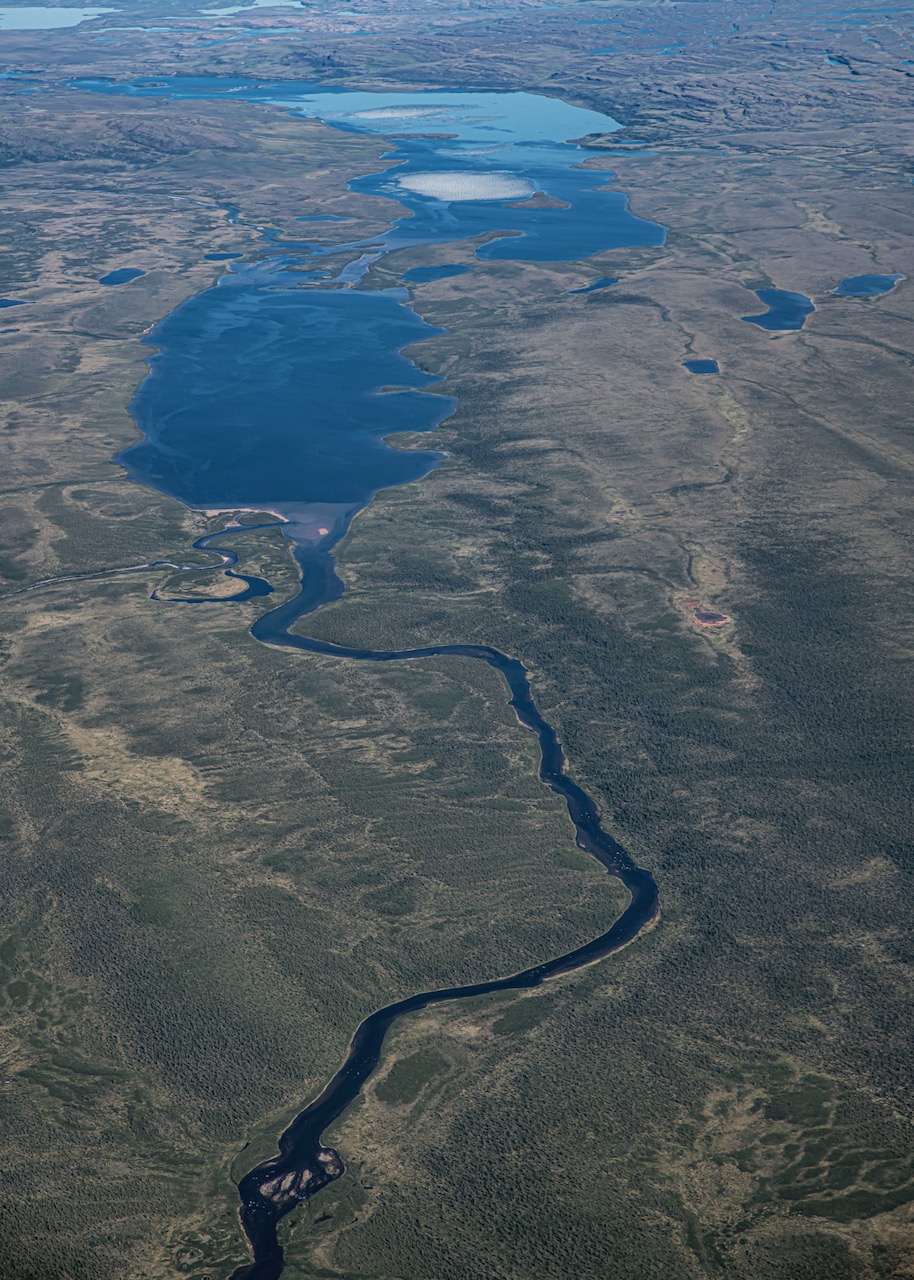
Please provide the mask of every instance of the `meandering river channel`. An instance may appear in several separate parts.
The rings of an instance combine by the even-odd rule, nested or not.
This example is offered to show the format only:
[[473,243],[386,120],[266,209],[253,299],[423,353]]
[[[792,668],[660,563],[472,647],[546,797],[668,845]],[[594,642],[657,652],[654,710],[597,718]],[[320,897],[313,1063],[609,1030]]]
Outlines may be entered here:
[[[336,128],[396,136],[394,168],[351,182],[352,190],[392,196],[409,211],[383,234],[350,247],[352,263],[333,279],[322,278],[322,260],[348,247],[317,242],[279,243],[266,232],[265,248],[250,261],[229,263],[217,286],[190,300],[154,328],[146,341],[157,350],[131,408],[144,438],[119,457],[136,480],[170,494],[196,510],[272,510],[292,543],[302,582],[298,595],[259,617],[250,630],[260,643],[354,661],[385,663],[453,656],[485,662],[501,674],[519,722],[538,736],[541,781],[564,800],[580,846],[627,886],[632,902],[605,933],[573,951],[506,977],[413,995],[370,1014],[356,1029],[342,1066],[278,1139],[279,1152],[240,1180],[241,1221],[254,1260],[233,1272],[232,1280],[277,1280],[285,1264],[276,1226],[282,1217],[344,1171],[340,1155],[322,1144],[322,1135],[355,1099],[378,1062],[386,1032],[398,1018],[430,1006],[494,992],[527,989],[604,957],[630,942],[659,912],[655,882],[603,828],[596,803],[568,775],[559,737],[537,708],[523,662],[486,645],[460,643],[389,651],[356,649],[307,638],[292,627],[343,592],[332,554],[355,514],[382,488],[419,479],[443,459],[438,451],[397,450],[384,441],[394,431],[431,430],[453,409],[453,400],[429,391],[435,381],[402,354],[403,348],[439,333],[411,311],[408,289],[359,290],[367,266],[395,250],[499,233],[474,251],[479,260],[574,261],[615,246],[661,243],[664,229],[631,215],[624,196],[604,185],[612,175],[580,168],[586,153],[566,140],[619,127],[607,117],[554,99],[521,93],[369,93],[291,84],[262,85],[210,80],[79,82],[79,87],[97,92],[187,98],[238,97],[321,118]],[[236,574],[237,554],[221,544],[239,525],[195,542],[196,550],[217,551],[222,562],[212,570],[240,579],[234,602],[271,593],[270,583]],[[153,594],[157,599],[203,605],[203,596]],[[116,573],[155,567],[199,571],[199,566],[160,563],[156,566],[125,566]],[[541,192],[555,200],[524,205],[525,198]]]

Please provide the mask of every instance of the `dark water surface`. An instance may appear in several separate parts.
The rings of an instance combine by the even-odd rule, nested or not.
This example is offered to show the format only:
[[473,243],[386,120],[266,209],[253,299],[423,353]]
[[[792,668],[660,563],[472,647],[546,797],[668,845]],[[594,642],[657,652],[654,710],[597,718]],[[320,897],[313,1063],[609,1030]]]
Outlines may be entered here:
[[[191,299],[160,324],[143,341],[159,349],[131,407],[146,437],[119,457],[136,478],[199,508],[261,507],[289,513],[293,507],[316,502],[362,506],[378,488],[406,483],[425,475],[443,456],[438,452],[394,449],[382,437],[398,431],[428,431],[453,409],[450,398],[421,392],[436,381],[399,353],[402,347],[438,334],[406,306],[407,291],[302,290],[283,257],[231,271],[213,288]],[[395,393],[378,394],[384,384],[408,388]]]
[[585,287],[569,290],[568,294],[585,294],[608,288],[618,283],[618,278],[602,277]]
[[700,375],[719,374],[719,367],[717,361],[712,359],[689,359],[682,362],[683,367],[690,373]]
[[316,1099],[303,1109],[279,1138],[279,1154],[257,1166],[240,1180],[241,1221],[255,1260],[235,1270],[230,1280],[277,1280],[283,1271],[284,1257],[276,1232],[280,1219],[345,1171],[339,1153],[322,1145],[322,1133],[345,1112],[378,1064],[386,1032],[398,1018],[434,1005],[502,991],[529,989],[607,956],[633,940],[659,913],[657,889],[650,873],[637,867],[622,846],[603,829],[595,801],[565,774],[566,760],[555,729],[542,717],[533,697],[527,671],[521,662],[485,645],[458,644],[389,651],[355,649],[305,637],[290,630],[300,619],[342,593],[324,546],[297,548],[302,587],[298,596],[259,618],[251,629],[253,636],[267,645],[374,663],[409,661],[448,656],[482,661],[501,673],[519,722],[537,735],[541,754],[539,777],[544,784],[563,798],[576,833],[576,843],[625,884],[632,896],[629,906],[606,932],[576,949],[508,977],[420,993],[395,1002],[367,1016],[356,1030],[342,1064]]
[[[344,130],[397,135],[394,168],[353,180],[352,190],[395,197],[410,213],[369,240],[351,245],[277,244],[269,232],[257,261],[230,267],[217,285],[186,303],[155,327],[146,341],[157,350],[131,408],[144,438],[120,456],[135,479],[211,512],[250,508],[275,512],[293,545],[302,585],[295,598],[262,615],[251,632],[262,644],[353,661],[384,663],[453,656],[483,662],[500,672],[519,723],[537,735],[541,756],[539,778],[566,803],[578,843],[631,891],[631,904],[604,934],[572,951],[507,977],[414,995],[368,1015],[356,1030],[340,1070],[279,1138],[279,1153],[249,1172],[240,1182],[241,1218],[254,1260],[234,1272],[234,1280],[277,1280],[284,1267],[276,1223],[344,1170],[339,1154],[322,1145],[322,1132],[348,1108],[375,1067],[387,1029],[404,1014],[476,995],[529,988],[606,956],[632,940],[658,913],[655,882],[602,827],[596,803],[565,774],[565,759],[556,731],[539,713],[523,663],[486,645],[460,643],[389,651],[353,649],[307,638],[291,628],[344,591],[331,554],[357,511],[381,488],[419,479],[444,456],[433,450],[398,449],[384,439],[399,431],[430,431],[453,409],[453,401],[431,390],[435,383],[403,351],[440,333],[411,311],[407,289],[359,290],[367,267],[395,249],[459,241],[486,231],[503,233],[476,250],[479,259],[574,261],[615,246],[660,244],[664,229],[631,215],[624,194],[606,188],[613,175],[579,168],[588,153],[566,140],[615,130],[615,122],[595,112],[531,94],[458,92],[366,93],[299,85],[185,79],[118,84],[83,81],[79,87],[100,92],[189,99],[234,96],[321,118]],[[215,543],[238,529],[233,526],[194,545],[220,555],[215,571],[239,578],[241,589],[228,604],[266,594],[273,588],[263,580],[234,574],[237,555]],[[433,264],[404,273],[413,282],[443,278],[467,269]],[[516,204],[538,190],[558,198],[565,207],[544,209]],[[323,261],[346,248],[352,260],[330,280]],[[169,599],[194,605],[226,603],[188,594]],[[604,278],[580,293],[612,284]]]
[[742,316],[741,319],[765,329],[775,331],[794,331],[802,329],[808,315],[815,311],[815,307],[809,298],[800,293],[774,289],[755,290],[757,298],[769,309],[763,314]]
[[443,264],[439,266],[420,266],[403,272],[403,279],[412,283],[419,283],[430,282],[467,273],[472,269],[468,266],[456,264]]
[[859,276],[844,278],[834,292],[838,297],[867,298],[876,297],[891,291],[899,281],[903,280],[905,276],[897,275],[864,274]]
[[98,282],[107,286],[116,286],[121,284],[128,283],[145,275],[145,271],[135,268],[121,268],[113,271],[100,278]]

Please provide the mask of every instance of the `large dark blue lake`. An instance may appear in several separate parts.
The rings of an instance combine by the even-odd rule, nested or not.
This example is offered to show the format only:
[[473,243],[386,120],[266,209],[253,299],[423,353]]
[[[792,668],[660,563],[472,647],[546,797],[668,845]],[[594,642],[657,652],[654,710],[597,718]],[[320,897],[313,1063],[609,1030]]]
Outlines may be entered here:
[[[477,259],[573,261],[615,246],[661,244],[663,228],[633,216],[622,193],[606,188],[612,174],[581,168],[587,149],[570,141],[619,127],[609,117],[550,98],[520,93],[365,93],[292,84],[256,84],[208,79],[173,79],[120,84],[81,80],[79,88],[105,93],[188,99],[240,99],[274,105],[348,131],[399,136],[390,144],[395,167],[354,179],[352,190],[394,197],[407,212],[369,241],[351,246],[353,262],[332,280],[320,279],[328,252],[342,248],[319,239],[292,246],[266,240],[256,262],[231,265],[217,286],[189,301],[155,327],[147,340],[158,351],[131,408],[145,439],[120,457],[136,478],[201,509],[268,508],[287,515],[319,503],[352,513],[381,488],[413,481],[428,472],[442,456],[433,450],[401,450],[384,442],[394,432],[431,430],[453,408],[449,400],[428,390],[433,381],[400,352],[436,332],[410,310],[408,290],[371,291],[358,288],[368,261],[406,247],[459,241],[485,233],[503,233],[476,250]],[[555,197],[565,207],[539,208],[524,203],[539,191]],[[434,269],[405,272],[406,283],[433,278]],[[327,226],[307,226],[303,234],[327,237]]]
[[[257,506],[284,511],[291,504],[328,503],[358,506],[378,488],[410,482],[427,473],[442,455],[429,451],[408,451],[387,446],[382,437],[400,431],[432,429],[452,407],[448,398],[420,391],[434,381],[398,352],[401,347],[437,333],[406,306],[407,291],[297,290],[295,274],[284,272],[280,260],[226,274],[218,286],[190,300],[160,324],[146,340],[161,350],[150,359],[150,372],[134,399],[132,410],[147,438],[121,456],[135,476],[197,508]],[[385,383],[405,389],[382,394]]]

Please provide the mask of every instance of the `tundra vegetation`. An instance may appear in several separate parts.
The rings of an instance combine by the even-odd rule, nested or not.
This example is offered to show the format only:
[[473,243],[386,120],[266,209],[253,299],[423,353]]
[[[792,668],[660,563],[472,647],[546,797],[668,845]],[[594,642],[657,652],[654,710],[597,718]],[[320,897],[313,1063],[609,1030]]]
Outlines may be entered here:
[[[912,993],[910,442],[911,292],[905,281],[880,299],[837,298],[839,279],[875,272],[913,276],[909,16],[875,9],[851,24],[820,3],[733,4],[466,8],[412,1],[350,21],[321,8],[250,11],[215,45],[212,19],[149,0],[145,32],[107,32],[116,17],[53,33],[5,32],[0,144],[5,297],[31,303],[4,312],[0,595],[54,576],[163,559],[209,563],[187,547],[218,522],[129,482],[111,458],[135,437],[126,406],[145,369],[144,330],[225,269],[205,254],[258,252],[260,225],[300,238],[299,216],[336,215],[319,234],[340,243],[381,231],[397,205],[348,192],[347,180],[384,164],[384,142],[230,100],[182,104],[91,95],[68,86],[76,76],[215,75],[413,87],[534,88],[602,109],[625,124],[581,159],[669,231],[665,245],[558,265],[474,261],[471,244],[404,251],[372,270],[363,287],[384,287],[414,267],[459,263],[473,271],[412,285],[414,306],[444,333],[409,352],[459,403],[435,438],[450,460],[421,483],[378,495],[338,551],[346,597],[308,621],[309,633],[370,648],[481,640],[523,659],[581,783],[598,798],[609,828],[657,877],[664,911],[658,928],[620,955],[532,994],[428,1011],[397,1026],[366,1094],[328,1134],[348,1172],[285,1222],[289,1276],[431,1280],[696,1277],[868,1280],[909,1274],[914,1258],[910,1028]],[[575,850],[560,802],[537,784],[535,741],[517,726],[495,673],[459,659],[380,668],[263,649],[246,632],[266,601],[181,607],[148,599],[189,581],[167,570],[72,582],[0,601],[0,992],[2,1003],[0,1270],[7,1280],[215,1280],[242,1260],[234,1180],[273,1149],[278,1131],[335,1068],[359,1019],[400,994],[514,971],[586,940],[619,914],[625,894]],[[240,568],[291,594],[296,576],[281,534],[262,529],[234,536]],[[768,287],[805,293],[817,305],[800,332],[775,334],[739,322]],[[718,629],[695,625],[693,601],[733,620]],[[681,361],[716,358],[719,377],[690,378]],[[99,278],[128,265],[147,274],[113,289]],[[612,289],[568,294],[606,276]]]

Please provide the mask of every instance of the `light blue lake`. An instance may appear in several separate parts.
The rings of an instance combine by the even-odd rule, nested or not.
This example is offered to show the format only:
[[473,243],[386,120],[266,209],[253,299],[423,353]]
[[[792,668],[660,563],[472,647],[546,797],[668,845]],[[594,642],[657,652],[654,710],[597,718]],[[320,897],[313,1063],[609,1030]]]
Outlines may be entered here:
[[263,8],[289,8],[301,10],[304,6],[301,0],[252,0],[252,3],[212,8],[198,8],[193,16],[200,18],[221,18],[229,16],[242,16]]
[[[479,258],[560,261],[582,258],[613,246],[662,244],[663,228],[631,215],[624,194],[596,189],[612,180],[612,174],[578,168],[586,153],[568,141],[619,129],[617,122],[597,112],[545,96],[522,93],[441,92],[375,93],[287,84],[275,85],[191,78],[125,84],[85,80],[76,84],[101,92],[193,100],[229,96],[276,105],[350,131],[401,135],[390,153],[399,164],[385,173],[367,175],[350,183],[353,190],[396,198],[412,215],[396,222],[385,238],[388,247],[462,239],[498,230],[524,239],[497,239],[476,251]],[[511,207],[540,190],[568,203],[568,210]],[[452,137],[420,136],[444,133]]]
[[73,27],[84,21],[118,11],[111,8],[57,8],[45,6],[27,6],[15,8],[0,7],[0,30],[46,30]]

